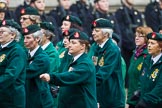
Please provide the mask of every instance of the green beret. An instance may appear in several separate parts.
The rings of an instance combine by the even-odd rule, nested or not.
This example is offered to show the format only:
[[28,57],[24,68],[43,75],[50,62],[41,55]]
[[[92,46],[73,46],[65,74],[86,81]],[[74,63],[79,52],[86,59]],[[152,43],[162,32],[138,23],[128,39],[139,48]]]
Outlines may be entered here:
[[108,28],[113,29],[113,25],[110,20],[109,20],[102,18],[98,18],[100,19],[96,19],[96,20],[92,22],[91,28],[93,29],[94,28]]
[[13,20],[4,20],[0,22],[1,24],[0,23],[1,27],[4,26],[10,26],[16,29],[20,32],[22,31],[22,30],[19,24]]
[[30,0],[30,3],[33,3],[38,0]]
[[64,38],[66,36],[70,36],[72,33],[80,31],[78,29],[72,28],[68,30],[65,30],[63,33]]
[[21,16],[24,15],[38,15],[39,16],[38,10],[32,7],[26,7],[28,8],[23,9],[25,8],[21,9]]
[[78,17],[70,15],[66,15],[68,16],[63,17],[62,21],[65,21],[63,20],[68,21],[70,21],[68,22],[74,23],[80,26],[82,26],[82,22]]
[[84,40],[88,40],[89,42],[89,38],[87,34],[83,32],[79,31],[75,31],[77,32],[74,32],[70,35],[69,40],[72,39],[77,39]]
[[44,22],[40,23],[40,28],[47,30],[48,30],[54,34],[54,29],[55,29],[54,25],[50,22]]
[[118,44],[120,40],[120,39],[118,34],[114,33],[112,35],[112,39],[114,39]]
[[162,25],[160,25],[158,30],[160,30],[158,31],[162,30]]
[[160,41],[162,41],[162,34],[154,32],[147,34],[147,38],[150,39]]
[[94,3],[98,2],[100,0],[94,0]]
[[23,28],[23,33],[24,35],[28,35],[36,32],[37,31],[41,30],[41,28],[36,24],[31,25],[27,26],[29,27]]

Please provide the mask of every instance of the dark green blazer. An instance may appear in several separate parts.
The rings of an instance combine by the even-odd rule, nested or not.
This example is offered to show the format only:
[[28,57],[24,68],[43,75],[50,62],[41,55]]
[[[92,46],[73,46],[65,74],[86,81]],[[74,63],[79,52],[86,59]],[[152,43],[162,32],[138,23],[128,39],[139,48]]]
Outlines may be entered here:
[[27,70],[26,76],[27,74],[26,81],[26,96],[27,94],[26,103],[26,108],[52,108],[53,104],[53,101],[52,96],[50,92],[49,85],[47,82],[45,82],[39,78],[40,75],[44,73],[49,73],[50,71],[50,63],[49,56],[43,51],[41,47],[39,47],[39,48],[35,53],[33,57],[29,59],[27,68],[26,72]]
[[71,63],[69,67],[69,71],[61,72],[63,73],[58,73],[51,75],[51,83],[53,83],[56,85],[60,86],[59,99],[58,107],[61,108],[97,108],[96,93],[96,83],[95,68],[92,61],[87,55],[88,54],[82,54],[75,62]]
[[143,64],[143,62],[145,58],[148,54],[147,48],[146,47],[136,60],[134,57],[135,56],[135,52],[131,58],[130,63],[130,65],[128,71],[128,79],[129,77],[128,85],[129,83],[128,90],[128,96],[127,103],[132,105],[136,105],[137,101],[131,101],[131,97],[133,96],[135,91],[138,89],[140,80],[142,66]]
[[125,104],[125,98],[124,85],[124,81],[122,76],[121,59],[121,55],[118,46],[113,43],[111,38],[109,38],[109,39],[101,49],[98,45],[98,49],[96,46],[96,48],[93,59],[95,59],[96,63],[94,63],[96,66],[96,72],[97,90],[97,100],[100,104],[100,107],[103,108],[113,108],[122,107],[124,108]]
[[0,49],[0,107],[3,108],[25,108],[25,84],[26,70],[26,66],[27,58],[26,54],[24,50],[17,42],[13,41],[6,47],[2,49]]
[[140,77],[141,87],[140,85],[141,94],[140,101],[145,103],[146,104],[146,108],[162,108],[162,55],[160,58],[156,63],[152,65],[150,62],[151,62],[151,56],[149,55],[145,60],[143,64],[141,78]]

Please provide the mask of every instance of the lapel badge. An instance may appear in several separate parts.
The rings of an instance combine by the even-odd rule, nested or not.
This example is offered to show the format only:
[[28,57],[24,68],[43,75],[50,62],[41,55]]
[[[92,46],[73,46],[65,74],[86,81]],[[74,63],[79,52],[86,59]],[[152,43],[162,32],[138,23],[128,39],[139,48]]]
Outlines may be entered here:
[[103,66],[104,64],[104,57],[100,57],[102,58],[100,59],[98,64],[99,66]]
[[0,57],[0,62],[3,62],[6,57],[5,53],[4,55],[3,53]]

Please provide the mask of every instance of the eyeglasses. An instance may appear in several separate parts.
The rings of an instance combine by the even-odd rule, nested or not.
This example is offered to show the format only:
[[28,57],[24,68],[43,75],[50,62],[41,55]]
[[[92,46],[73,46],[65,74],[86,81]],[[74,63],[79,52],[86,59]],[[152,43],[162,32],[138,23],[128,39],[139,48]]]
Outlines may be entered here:
[[28,17],[21,17],[20,20],[24,20],[24,21],[30,18]]
[[147,36],[139,35],[135,35],[135,37],[145,37]]

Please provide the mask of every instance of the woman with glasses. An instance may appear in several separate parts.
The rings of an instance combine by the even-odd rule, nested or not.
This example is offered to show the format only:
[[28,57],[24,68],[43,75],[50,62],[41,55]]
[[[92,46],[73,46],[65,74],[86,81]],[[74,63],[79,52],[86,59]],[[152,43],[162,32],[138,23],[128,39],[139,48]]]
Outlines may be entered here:
[[127,103],[129,104],[129,108],[135,108],[136,102],[136,100],[133,100],[131,99],[134,94],[134,93],[138,88],[139,78],[141,74],[141,69],[143,62],[144,58],[148,55],[147,48],[147,39],[146,35],[151,32],[152,32],[152,29],[148,27],[144,27],[140,26],[141,27],[137,27],[135,34],[135,39],[136,49],[135,49],[130,61],[130,65],[128,69],[128,97]]
[[27,8],[21,10],[21,14],[20,21],[21,27],[24,28],[28,26],[33,24],[37,24],[41,22],[41,20],[40,16],[38,12],[35,8],[31,7],[27,7]]
[[20,38],[20,32],[21,28],[17,23],[12,20],[2,20],[4,21],[0,22],[0,58],[0,107],[3,108],[25,108],[25,97],[26,99],[25,90],[25,83],[26,69],[26,65],[27,57],[25,52],[23,49],[17,42]]

